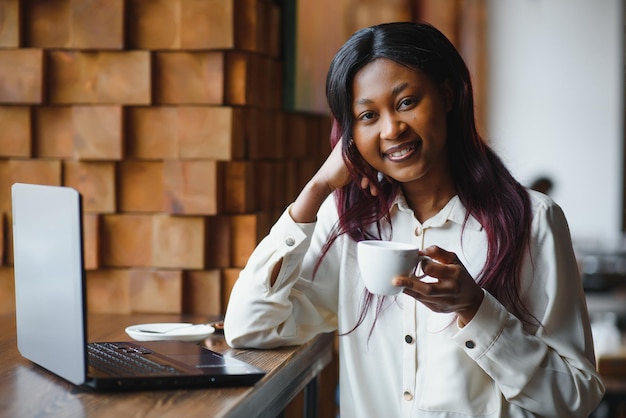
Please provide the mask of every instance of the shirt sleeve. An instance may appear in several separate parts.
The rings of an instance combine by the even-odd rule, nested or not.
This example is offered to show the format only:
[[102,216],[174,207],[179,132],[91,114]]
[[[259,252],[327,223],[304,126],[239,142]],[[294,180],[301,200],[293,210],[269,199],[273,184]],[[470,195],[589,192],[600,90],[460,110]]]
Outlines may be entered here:
[[[330,250],[324,258],[323,274],[313,274],[314,267],[333,222],[332,209],[334,202],[329,198],[321,208],[316,222],[304,224],[293,221],[287,209],[253,252],[232,289],[224,321],[226,343],[233,347],[271,348],[281,346],[303,344],[319,333],[334,331],[337,326],[337,291],[338,263],[331,260],[336,256]],[[282,261],[281,267],[274,285],[270,285],[270,276],[275,266]]]
[[514,316],[497,300],[487,292],[482,304],[474,318],[455,335],[454,339],[465,351],[494,381],[509,402],[540,416],[552,417],[575,416],[588,416],[598,404],[604,394],[604,386],[596,369],[590,326],[584,294],[565,216],[559,207],[551,201],[543,201],[536,212],[532,225],[530,251],[522,270],[522,299],[533,315],[542,323],[533,330],[526,330],[519,319]]

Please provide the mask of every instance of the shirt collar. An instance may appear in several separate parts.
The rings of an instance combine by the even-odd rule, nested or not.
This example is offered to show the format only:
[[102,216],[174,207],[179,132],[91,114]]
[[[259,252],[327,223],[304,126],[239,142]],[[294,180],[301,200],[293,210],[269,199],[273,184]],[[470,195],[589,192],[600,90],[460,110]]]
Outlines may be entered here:
[[[448,220],[463,226],[467,212],[467,211],[457,194],[450,199],[450,200],[436,215],[424,222],[424,226],[433,227],[442,227]],[[409,206],[402,192],[399,192],[394,201],[391,207],[397,206],[398,210],[402,212],[407,211],[413,214],[413,210]],[[475,230],[481,230],[482,226],[474,217],[470,215],[465,226],[466,227]]]

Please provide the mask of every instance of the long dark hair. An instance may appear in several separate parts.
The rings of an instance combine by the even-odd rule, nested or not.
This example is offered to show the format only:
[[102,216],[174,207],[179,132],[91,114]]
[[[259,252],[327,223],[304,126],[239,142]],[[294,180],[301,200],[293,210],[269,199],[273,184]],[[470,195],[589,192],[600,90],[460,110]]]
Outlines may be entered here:
[[[339,235],[346,234],[356,241],[371,238],[381,239],[382,224],[390,224],[390,207],[400,189],[400,184],[384,177],[380,182],[376,172],[361,156],[351,140],[353,121],[352,107],[353,97],[352,87],[354,77],[365,65],[379,58],[384,58],[426,74],[438,85],[447,80],[454,93],[452,109],[447,113],[447,153],[452,177],[459,198],[467,210],[466,222],[470,215],[476,218],[486,232],[488,240],[486,263],[478,278],[478,283],[493,295],[525,324],[530,324],[533,318],[521,302],[519,286],[520,266],[528,243],[531,220],[530,199],[524,187],[516,181],[500,159],[478,134],[475,124],[473,94],[469,71],[458,51],[442,33],[429,24],[403,22],[383,24],[359,30],[341,47],[331,63],[326,82],[326,95],[334,121],[331,136],[331,146],[342,140],[343,157],[348,162],[354,182],[335,192],[340,221],[323,249],[322,257]],[[380,186],[376,197],[360,188],[358,180],[364,176]],[[372,303],[372,295],[368,295],[359,325]],[[377,312],[383,307],[379,300]]]

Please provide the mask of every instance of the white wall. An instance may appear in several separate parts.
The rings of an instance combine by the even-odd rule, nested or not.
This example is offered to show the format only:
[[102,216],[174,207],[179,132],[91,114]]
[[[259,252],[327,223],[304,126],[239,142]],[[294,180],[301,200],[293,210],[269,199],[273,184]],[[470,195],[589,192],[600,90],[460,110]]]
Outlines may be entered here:
[[621,232],[622,185],[623,99],[624,92],[623,81],[623,13],[621,0],[489,0],[489,90],[487,138],[514,174],[523,184],[528,185],[539,175],[548,175],[556,184],[550,195],[562,206],[568,219],[575,242],[579,245],[614,242]]

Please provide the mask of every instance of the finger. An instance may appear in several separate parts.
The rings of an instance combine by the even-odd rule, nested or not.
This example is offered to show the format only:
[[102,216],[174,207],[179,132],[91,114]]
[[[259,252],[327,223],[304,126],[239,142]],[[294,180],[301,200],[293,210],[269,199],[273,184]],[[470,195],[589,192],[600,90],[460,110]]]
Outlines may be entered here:
[[360,186],[362,189],[366,189],[369,185],[369,180],[365,177],[364,176],[361,180]]
[[373,183],[371,183],[367,177],[363,177],[361,180],[360,187],[364,190],[368,188],[369,187],[370,194],[375,197],[378,193],[377,186]]
[[392,283],[396,286],[403,287],[407,292],[411,292],[412,296],[417,297],[417,295],[422,296],[435,296],[440,295],[441,291],[437,289],[436,284],[439,281],[431,281],[420,279],[413,277],[398,276],[394,279]]
[[438,246],[432,245],[421,251],[420,250],[420,254],[428,256],[437,261],[444,264],[460,264],[457,256],[454,252],[450,252],[445,250]]

